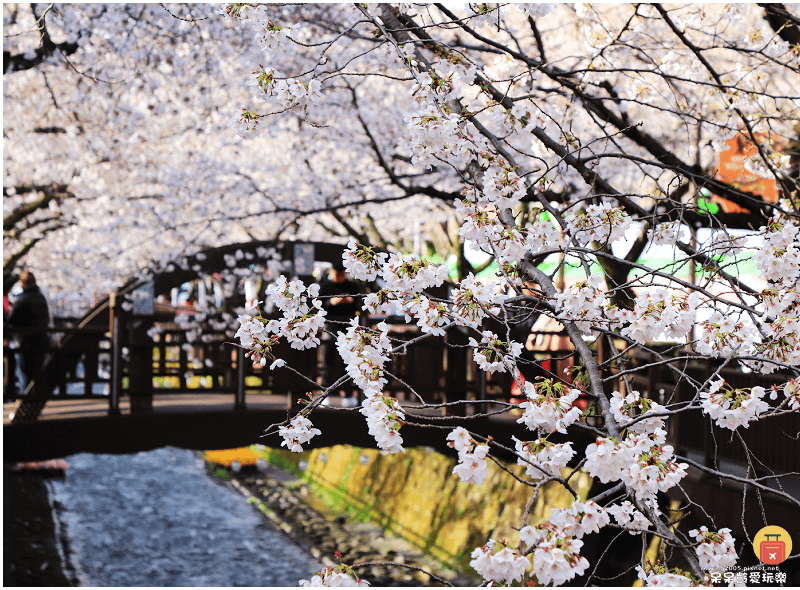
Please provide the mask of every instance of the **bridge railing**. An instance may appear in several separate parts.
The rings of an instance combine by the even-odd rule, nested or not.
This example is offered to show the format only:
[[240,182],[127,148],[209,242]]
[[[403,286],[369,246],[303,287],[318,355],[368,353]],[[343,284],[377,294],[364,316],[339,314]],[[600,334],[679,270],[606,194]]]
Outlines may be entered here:
[[[68,346],[61,348],[55,345],[67,328],[52,330],[54,343],[46,371],[55,378],[52,398],[108,398],[111,413],[118,411],[119,396],[130,396],[133,411],[151,411],[153,394],[209,393],[233,395],[237,405],[244,408],[247,395],[262,393],[286,396],[287,405],[294,405],[299,398],[316,389],[326,368],[323,348],[299,351],[282,342],[273,352],[288,365],[271,370],[253,365],[234,341],[230,329],[217,329],[205,324],[198,330],[189,330],[165,318],[141,320],[117,311],[116,336],[120,345],[114,346],[114,319],[111,326],[88,326],[72,333]],[[474,364],[466,330],[453,328],[444,339],[425,337],[394,356],[388,367],[387,391],[403,401],[436,404],[465,400],[472,402],[468,406],[450,407],[447,412],[461,414],[487,411],[494,401],[509,402],[514,395],[514,382],[507,373],[486,374]],[[521,369],[529,381],[540,375],[561,374],[560,366],[574,364],[571,351],[526,351],[527,361]],[[390,326],[390,337],[396,345],[422,336],[418,327],[398,323]],[[335,354],[339,364],[329,369],[329,374],[337,378],[345,373],[344,366]],[[4,349],[4,358],[13,366],[13,351]],[[364,324],[372,325],[385,319],[364,317]],[[534,340],[550,337],[550,332],[533,336]],[[355,388],[349,383],[344,389],[350,391]],[[119,389],[115,398],[115,382]],[[299,369],[301,374],[287,367]]]
[[[796,471],[796,452],[792,445],[797,444],[785,434],[795,436],[800,430],[800,414],[795,412],[764,419],[737,430],[737,436],[732,437],[730,431],[717,427],[708,416],[698,411],[680,413],[669,422],[669,438],[678,453],[710,466],[715,462],[726,461],[743,466],[750,464],[762,475],[766,475],[769,469],[783,472]],[[768,389],[773,385],[783,385],[792,375],[785,373],[761,374],[744,370],[740,367],[721,367],[721,362],[703,358],[692,359],[685,350],[677,349],[670,354],[679,358],[668,364],[654,364],[655,355],[641,352],[630,356],[632,367],[643,367],[629,377],[632,387],[643,395],[662,404],[689,403],[695,398],[698,389],[690,380],[702,384],[716,373],[732,388],[749,389],[757,385]],[[784,399],[782,392],[774,402],[767,395],[763,400],[774,407]],[[755,462],[750,453],[759,458]]]
[[[111,340],[107,329],[92,327],[81,330],[79,334],[71,338],[69,346],[61,347],[59,342],[70,329],[65,327],[55,327],[47,330],[49,342],[44,351],[48,371],[54,378],[52,384],[52,396],[57,398],[72,397],[103,397],[108,395],[111,375]],[[11,330],[5,330],[3,352],[3,393],[5,401],[11,401],[23,395],[21,382],[19,352],[14,339],[18,332]]]

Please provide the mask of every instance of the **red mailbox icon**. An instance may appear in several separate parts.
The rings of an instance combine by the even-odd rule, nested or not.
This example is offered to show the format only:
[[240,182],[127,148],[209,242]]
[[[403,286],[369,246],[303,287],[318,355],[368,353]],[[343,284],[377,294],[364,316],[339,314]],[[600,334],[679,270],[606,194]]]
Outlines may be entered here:
[[[760,559],[763,563],[775,565],[782,563],[786,558],[786,550],[785,541],[776,540],[782,535],[778,534],[765,534],[766,540],[761,542],[760,547]],[[773,537],[777,539],[773,541],[769,539]]]

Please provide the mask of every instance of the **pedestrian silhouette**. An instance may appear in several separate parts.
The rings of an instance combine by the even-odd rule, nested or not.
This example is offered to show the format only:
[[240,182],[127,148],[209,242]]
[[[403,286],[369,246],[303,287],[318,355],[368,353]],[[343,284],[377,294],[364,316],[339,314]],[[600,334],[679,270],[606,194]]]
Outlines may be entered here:
[[25,378],[23,391],[35,380],[44,362],[46,352],[50,342],[47,330],[50,320],[49,310],[47,300],[36,283],[36,279],[32,272],[25,270],[20,274],[19,283],[23,291],[18,295],[5,319],[7,325],[13,329],[18,346],[20,358],[20,368]]

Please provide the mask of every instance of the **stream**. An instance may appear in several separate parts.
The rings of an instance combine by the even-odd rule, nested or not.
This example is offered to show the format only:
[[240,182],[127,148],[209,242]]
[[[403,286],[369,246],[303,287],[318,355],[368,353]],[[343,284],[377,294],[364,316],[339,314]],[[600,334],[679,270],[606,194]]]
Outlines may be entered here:
[[308,579],[322,567],[282,532],[275,529],[260,512],[235,491],[214,480],[199,457],[192,451],[168,447],[130,455],[79,454],[68,457],[67,477],[47,482],[57,526],[67,546],[67,559],[80,586],[297,586],[300,579]]

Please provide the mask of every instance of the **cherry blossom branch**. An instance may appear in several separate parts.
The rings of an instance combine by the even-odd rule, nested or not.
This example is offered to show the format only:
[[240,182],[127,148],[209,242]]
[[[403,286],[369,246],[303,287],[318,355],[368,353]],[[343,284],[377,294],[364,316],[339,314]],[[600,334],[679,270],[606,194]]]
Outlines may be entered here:
[[[781,490],[777,490],[768,486],[758,483],[760,479],[775,479],[776,475],[757,479],[751,478],[744,478],[717,470],[711,468],[707,466],[694,461],[686,457],[678,456],[677,458],[706,473],[708,473],[722,479],[726,479],[747,485],[752,485],[762,491],[780,496],[794,504],[800,505],[800,499],[797,498]],[[785,474],[788,475],[798,475],[795,473]]]
[[391,567],[398,567],[420,572],[425,574],[435,581],[444,586],[454,587],[454,585],[446,580],[437,576],[421,567],[403,563],[395,562],[361,562],[350,565],[349,567],[354,569],[364,567],[378,566]]

